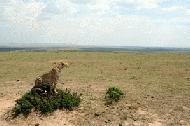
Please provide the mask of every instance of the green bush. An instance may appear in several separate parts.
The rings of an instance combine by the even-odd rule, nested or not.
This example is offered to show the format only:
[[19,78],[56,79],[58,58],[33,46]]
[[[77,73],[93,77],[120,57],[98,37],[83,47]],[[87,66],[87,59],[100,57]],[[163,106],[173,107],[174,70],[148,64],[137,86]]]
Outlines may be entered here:
[[31,91],[22,96],[20,99],[16,100],[16,104],[12,111],[14,117],[19,116],[17,115],[22,114],[25,116],[27,116],[32,110],[41,112],[41,114],[45,114],[50,113],[58,109],[63,109],[63,108],[71,110],[75,107],[79,106],[81,100],[80,99],[80,95],[79,95],[76,93],[71,93],[69,89],[68,91],[67,89],[65,90],[57,90],[58,92],[57,94],[48,96],[46,95],[41,95],[38,93],[34,91]]
[[114,102],[118,102],[120,100],[121,96],[125,95],[124,94],[119,88],[115,87],[112,87],[108,88],[108,89],[106,93],[105,100],[106,98],[106,104],[112,104]]
[[20,99],[17,103],[14,109],[12,110],[15,112],[15,116],[19,115],[19,113],[23,113],[24,115],[28,115],[31,111],[33,107],[33,106],[30,102],[26,100]]

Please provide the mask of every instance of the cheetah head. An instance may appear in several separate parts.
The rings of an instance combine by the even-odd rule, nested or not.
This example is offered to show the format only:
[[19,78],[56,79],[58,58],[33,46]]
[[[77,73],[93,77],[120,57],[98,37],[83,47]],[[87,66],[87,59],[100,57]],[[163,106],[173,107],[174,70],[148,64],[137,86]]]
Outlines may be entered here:
[[68,67],[70,65],[66,62],[62,62],[59,64],[63,67]]

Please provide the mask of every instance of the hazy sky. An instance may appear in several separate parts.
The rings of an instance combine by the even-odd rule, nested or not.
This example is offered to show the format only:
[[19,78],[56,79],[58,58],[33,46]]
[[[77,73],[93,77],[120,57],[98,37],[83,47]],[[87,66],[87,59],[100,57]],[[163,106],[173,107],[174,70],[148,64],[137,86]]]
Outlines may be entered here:
[[7,43],[60,43],[84,45],[101,45],[134,46],[150,46],[173,47],[190,47],[190,0],[0,0],[0,45]]

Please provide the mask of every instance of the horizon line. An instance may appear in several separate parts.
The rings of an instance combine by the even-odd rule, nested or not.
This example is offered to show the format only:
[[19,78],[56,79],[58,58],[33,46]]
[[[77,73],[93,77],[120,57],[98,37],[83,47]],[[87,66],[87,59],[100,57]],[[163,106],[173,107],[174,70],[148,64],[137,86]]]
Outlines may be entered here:
[[[32,43],[28,44],[24,43],[13,43],[16,45],[9,45],[12,43],[8,43],[6,44],[1,45],[0,43],[0,48],[73,48],[71,47],[76,48],[171,48],[176,49],[174,48],[179,49],[190,49],[190,47],[185,47],[169,46],[147,46],[131,45],[132,46],[128,45],[90,45],[74,44],[58,43]],[[22,44],[23,45],[18,45],[18,44]],[[46,44],[48,45],[43,45]]]

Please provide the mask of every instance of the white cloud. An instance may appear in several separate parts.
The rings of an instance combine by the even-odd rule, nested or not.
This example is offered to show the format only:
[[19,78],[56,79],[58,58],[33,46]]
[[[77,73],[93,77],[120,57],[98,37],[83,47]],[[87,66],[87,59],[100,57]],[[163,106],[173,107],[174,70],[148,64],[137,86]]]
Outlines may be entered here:
[[190,9],[187,8],[183,6],[173,6],[169,7],[160,9],[164,12],[169,13],[179,13],[180,12],[185,14],[186,12],[187,14]]
[[168,1],[170,0],[114,0],[115,3],[119,5],[127,7],[125,5],[131,6],[139,10],[142,9],[147,9],[158,8],[162,2],[163,3]]
[[[169,2],[172,0],[46,0],[28,0],[27,2],[22,0],[10,0],[7,2],[0,0],[0,22],[0,43],[6,42],[56,42],[56,43],[60,42],[64,43],[98,45],[129,45],[152,46],[184,46],[182,45],[190,46],[190,36],[189,38],[190,30],[186,25],[190,23],[190,12],[188,8],[183,6],[173,5],[164,9],[161,4],[165,2]],[[183,15],[178,16],[169,15],[172,13],[176,14],[179,12]],[[149,14],[144,13],[148,10]]]
[[142,8],[155,8],[159,7],[159,6],[161,3],[169,1],[170,0],[138,0],[138,4],[140,9],[141,7],[139,6],[142,6]]
[[186,15],[189,16],[190,16],[190,10],[189,8],[186,12]]
[[25,23],[33,21],[35,21],[37,16],[39,15],[44,7],[44,5],[42,3],[38,2],[25,3],[21,0],[17,0],[19,1],[11,1],[8,7],[6,7],[4,11],[4,15],[6,15],[6,18],[15,23]]

